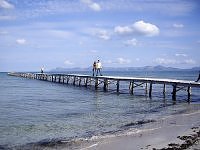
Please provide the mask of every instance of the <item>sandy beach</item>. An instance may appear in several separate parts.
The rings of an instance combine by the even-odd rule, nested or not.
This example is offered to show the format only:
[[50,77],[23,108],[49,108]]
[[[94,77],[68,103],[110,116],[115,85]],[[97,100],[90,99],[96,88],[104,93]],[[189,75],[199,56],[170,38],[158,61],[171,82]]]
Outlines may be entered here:
[[125,133],[121,135],[115,136],[110,136],[95,139],[94,137],[92,140],[92,144],[83,144],[80,149],[85,150],[83,149],[94,150],[92,149],[101,150],[108,150],[112,149],[119,150],[131,150],[146,149],[150,150],[155,149],[153,150],[168,149],[199,149],[199,142],[200,120],[200,111],[196,111],[198,112],[193,112],[184,114],[174,115],[160,120],[155,122],[146,124],[142,126],[139,130],[135,131],[130,130]]

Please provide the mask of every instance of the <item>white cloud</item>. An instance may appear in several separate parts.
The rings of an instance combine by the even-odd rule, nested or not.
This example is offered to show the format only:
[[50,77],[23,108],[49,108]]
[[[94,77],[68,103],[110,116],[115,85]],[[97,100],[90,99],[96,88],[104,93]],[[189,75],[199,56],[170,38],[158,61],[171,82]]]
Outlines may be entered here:
[[160,30],[159,29],[156,25],[149,23],[147,23],[142,20],[140,21],[138,21],[133,24],[134,25],[126,26],[118,26],[114,28],[114,32],[118,34],[119,34],[128,35],[126,34],[140,35],[152,37],[153,36],[159,35]]
[[18,39],[16,40],[17,44],[23,45],[26,44],[26,40],[24,39]]
[[132,61],[131,60],[123,58],[117,58],[117,63],[122,64],[128,64]]
[[192,59],[185,59],[187,60],[181,59],[177,59],[163,58],[157,58],[153,61],[156,63],[164,65],[173,65],[182,64],[187,65],[185,64],[191,65],[192,64],[196,64],[196,61]]
[[46,30],[47,34],[48,34],[55,37],[60,38],[68,38],[74,35],[71,33],[72,32],[62,30],[58,30],[52,29],[54,30]]
[[148,12],[146,13],[152,12],[156,14],[157,13],[161,14],[165,14],[173,16],[179,16],[186,15],[190,12],[195,9],[198,4],[198,2],[192,1],[184,1],[184,2],[180,0],[170,0],[162,2],[164,1],[162,0],[150,0],[152,1],[146,0],[141,0],[143,1],[135,0],[115,0],[115,2],[111,1],[104,1],[104,10],[124,11],[138,12],[140,13],[143,12]]
[[182,24],[175,24],[177,23],[173,24],[173,27],[178,28],[183,28],[185,26]]
[[138,43],[137,39],[133,38],[133,39],[125,41],[124,44],[128,46],[130,45],[131,46],[136,46]]
[[187,57],[187,54],[184,54],[178,53],[174,55],[178,57],[180,56],[185,57]]
[[103,29],[96,28],[92,28],[87,31],[88,32],[94,36],[95,36],[101,39],[105,40],[109,40],[110,38],[110,34],[108,33],[109,32]]
[[90,50],[89,53],[98,53],[98,51],[96,50]]
[[177,60],[173,59],[160,58],[156,58],[154,61],[155,63],[167,65],[172,64],[176,64],[179,62]]
[[69,60],[65,60],[64,63],[66,65],[73,65],[74,63]]
[[15,6],[11,4],[5,0],[0,0],[0,8],[9,9],[15,8],[13,7]]
[[184,63],[189,64],[197,64],[195,63],[197,62],[192,59],[191,59],[184,60]]
[[135,22],[133,25],[133,27],[135,31],[136,32],[143,35],[150,36],[155,36],[159,34],[159,32],[160,32],[158,27],[157,26],[150,23],[147,23],[141,20],[142,21]]
[[0,35],[7,35],[9,33],[6,31],[0,31]]
[[13,16],[2,15],[1,17],[0,15],[0,20],[14,20],[16,18]]
[[114,32],[118,33],[119,34],[129,34],[133,32],[133,29],[129,26],[122,26],[124,27],[120,26],[118,26],[114,28]]
[[81,0],[82,3],[84,3],[90,8],[95,11],[101,11],[101,6],[97,3],[96,3],[91,0]]
[[139,58],[134,59],[138,62],[139,60],[140,62],[140,58]]
[[105,30],[99,30],[98,37],[105,40],[109,40],[110,38],[110,37],[107,31]]
[[130,64],[131,62],[131,60],[129,59],[124,58],[120,57],[121,58],[118,58],[114,60],[107,60],[103,62],[109,64],[121,65]]

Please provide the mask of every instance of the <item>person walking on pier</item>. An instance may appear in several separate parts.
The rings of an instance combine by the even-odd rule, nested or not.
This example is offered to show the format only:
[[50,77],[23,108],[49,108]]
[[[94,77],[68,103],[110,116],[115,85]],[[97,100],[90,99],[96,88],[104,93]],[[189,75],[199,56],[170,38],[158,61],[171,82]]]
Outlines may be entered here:
[[96,64],[97,71],[96,75],[97,77],[99,72],[100,76],[102,76],[101,72],[102,66],[101,62],[100,61],[99,59]]
[[199,70],[199,75],[197,80],[194,82],[198,82],[200,79],[200,72]]
[[96,73],[97,67],[96,69],[97,65],[96,67],[96,61],[94,61],[93,66],[93,77]]

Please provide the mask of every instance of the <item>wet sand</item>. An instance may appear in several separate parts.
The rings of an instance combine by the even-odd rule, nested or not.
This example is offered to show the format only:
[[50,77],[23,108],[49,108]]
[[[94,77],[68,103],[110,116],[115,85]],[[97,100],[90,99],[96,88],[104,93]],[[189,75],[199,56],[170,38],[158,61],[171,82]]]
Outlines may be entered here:
[[167,118],[164,118],[155,122],[143,125],[138,131],[132,129],[121,135],[101,138],[93,138],[91,142],[82,145],[80,149],[85,150],[83,149],[91,150],[95,149],[96,150],[108,150],[112,149],[119,150],[134,150],[143,149],[148,150],[152,149],[156,150],[179,149],[194,149],[199,147],[200,133],[200,111],[184,114],[176,114]]

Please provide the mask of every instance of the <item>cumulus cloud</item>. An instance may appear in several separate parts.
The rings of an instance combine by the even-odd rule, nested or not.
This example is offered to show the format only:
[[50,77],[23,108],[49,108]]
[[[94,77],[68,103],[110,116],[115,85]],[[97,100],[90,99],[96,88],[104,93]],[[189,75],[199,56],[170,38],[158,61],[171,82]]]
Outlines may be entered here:
[[140,34],[148,36],[155,36],[159,34],[159,28],[157,26],[150,23],[147,23],[143,21],[137,21],[139,22],[135,22],[133,25],[133,27],[136,33],[137,32]]
[[98,34],[98,37],[105,40],[109,40],[110,38],[110,37],[107,31],[105,30],[99,30],[97,34]]
[[121,65],[130,64],[131,62],[131,60],[129,59],[124,58],[120,57],[118,58],[117,58],[113,60],[107,60],[103,62],[109,64]]
[[177,64],[178,62],[174,59],[158,58],[157,57],[154,61],[155,63],[167,65],[172,64]]
[[142,20],[140,21],[138,21],[133,24],[129,26],[118,26],[114,28],[114,32],[118,34],[126,35],[128,34],[139,35],[148,36],[150,37],[158,35],[160,31],[158,27],[156,25],[149,23],[145,22]]
[[189,64],[197,64],[195,63],[197,62],[192,59],[191,59],[184,60],[184,63]]
[[196,61],[192,59],[177,59],[163,58],[157,58],[153,61],[156,63],[163,65],[171,65],[184,64],[193,65],[191,64],[196,64]]
[[73,36],[73,34],[71,32],[62,30],[58,30],[52,29],[54,30],[46,30],[46,33],[50,35],[51,36],[53,36],[59,38],[69,38]]
[[91,0],[81,0],[82,3],[84,3],[90,8],[95,11],[101,11],[101,6],[97,3],[96,3]]
[[173,24],[173,27],[176,28],[183,28],[185,26],[182,24],[175,24],[177,23]]
[[93,49],[88,52],[90,53],[98,53],[98,50]]
[[134,31],[133,30],[130,26],[125,26],[121,27],[123,26],[118,26],[114,28],[114,32],[120,34],[130,34]]
[[103,29],[95,28],[91,28],[93,29],[89,29],[88,33],[89,31],[91,35],[92,33],[92,35],[104,40],[109,40],[110,38],[110,34],[108,33],[109,32]]
[[117,58],[117,63],[122,64],[127,64],[131,63],[131,60],[129,59],[121,58]]
[[24,39],[18,39],[16,40],[17,44],[23,45],[26,44],[26,40]]
[[14,20],[16,18],[13,16],[2,15],[1,17],[0,15],[0,20]]
[[73,65],[74,63],[69,60],[65,60],[64,63],[66,65]]
[[140,62],[140,58],[139,58],[134,59],[138,62],[139,60]]
[[183,57],[187,57],[187,54],[178,53],[174,55],[178,57],[180,56]]
[[137,39],[133,38],[133,39],[125,41],[124,42],[125,45],[130,46],[136,46],[138,43]]
[[5,0],[0,0],[0,8],[6,9],[10,9],[14,8],[14,5],[13,5]]
[[6,31],[0,31],[0,35],[7,35],[9,33]]

